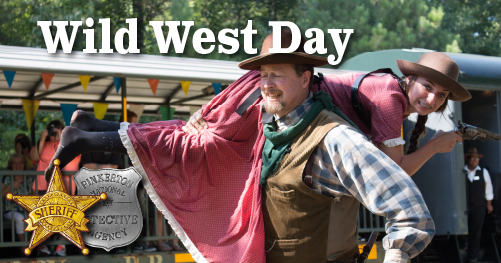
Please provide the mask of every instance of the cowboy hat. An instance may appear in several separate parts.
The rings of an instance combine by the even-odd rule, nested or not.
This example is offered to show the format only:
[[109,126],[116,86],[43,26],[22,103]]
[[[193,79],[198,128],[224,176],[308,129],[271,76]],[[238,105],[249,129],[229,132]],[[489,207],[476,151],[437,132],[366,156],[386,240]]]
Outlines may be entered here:
[[469,151],[464,155],[465,157],[476,156],[479,158],[482,158],[483,156],[483,155],[478,153],[477,149],[474,147],[471,148],[467,150]]
[[472,98],[469,92],[457,82],[459,72],[459,68],[453,59],[444,53],[438,52],[429,52],[423,54],[416,63],[404,60],[397,60],[397,65],[399,69],[405,76],[414,75],[422,76],[430,81],[439,85],[447,89],[450,93],[449,99],[455,101],[463,102]]
[[[305,53],[304,48],[305,39],[301,36],[301,41],[299,47],[294,52],[288,53],[269,53],[269,49],[273,47],[273,32],[265,38],[262,45],[260,55],[247,59],[239,63],[238,65],[241,69],[252,70],[259,70],[261,65],[274,64],[307,64],[315,66],[322,66],[328,64],[327,59],[319,56],[316,56]],[[288,29],[281,30],[281,47],[286,48],[290,47],[292,40],[292,32]]]

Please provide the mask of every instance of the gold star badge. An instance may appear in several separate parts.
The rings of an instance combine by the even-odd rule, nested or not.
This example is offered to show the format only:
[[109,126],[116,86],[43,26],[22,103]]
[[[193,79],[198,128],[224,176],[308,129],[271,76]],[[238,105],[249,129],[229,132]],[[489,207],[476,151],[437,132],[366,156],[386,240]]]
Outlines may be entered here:
[[105,192],[100,195],[74,196],[67,195],[59,167],[60,161],[55,158],[52,176],[46,194],[42,196],[15,196],[10,193],[6,196],[8,200],[13,200],[30,212],[28,218],[24,220],[28,225],[24,232],[34,231],[28,247],[24,251],[26,255],[31,254],[32,249],[39,245],[54,233],[57,232],[82,250],[82,254],[86,255],[90,252],[85,246],[80,231],[89,232],[86,225],[89,221],[85,216],[83,212],[100,200],[104,200],[108,197]]

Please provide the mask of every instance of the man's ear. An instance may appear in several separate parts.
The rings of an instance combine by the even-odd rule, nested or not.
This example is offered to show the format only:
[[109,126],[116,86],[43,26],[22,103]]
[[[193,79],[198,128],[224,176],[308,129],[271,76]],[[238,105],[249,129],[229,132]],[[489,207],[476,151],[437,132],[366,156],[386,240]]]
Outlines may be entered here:
[[309,89],[310,78],[313,77],[311,71],[307,70],[303,73],[302,78],[302,84],[303,88],[308,89]]

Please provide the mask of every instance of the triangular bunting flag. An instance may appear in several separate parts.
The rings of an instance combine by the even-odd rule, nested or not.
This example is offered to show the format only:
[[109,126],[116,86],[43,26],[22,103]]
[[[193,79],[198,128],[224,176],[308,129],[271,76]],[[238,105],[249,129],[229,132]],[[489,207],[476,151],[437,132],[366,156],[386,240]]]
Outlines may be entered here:
[[216,95],[219,94],[222,84],[223,83],[212,83],[212,85],[214,89]]
[[194,113],[200,109],[202,108],[198,106],[189,106],[190,112],[190,116],[193,116]]
[[108,104],[103,103],[93,102],[94,108],[94,112],[95,118],[100,119],[102,120],[107,112]]
[[156,91],[158,86],[159,80],[160,79],[148,79],[148,82],[152,91],[154,95],[156,95]]
[[66,126],[70,126],[71,118],[73,114],[73,112],[77,110],[77,104],[60,104],[61,109],[63,114],[63,116]]
[[191,81],[180,81],[182,88],[187,96],[188,93],[190,84],[191,84]]
[[28,129],[31,129],[31,126],[38,109],[40,103],[41,102],[37,100],[33,101],[33,100],[22,99],[22,102],[26,117],[26,118]]
[[117,95],[121,87],[122,82],[121,78],[117,77],[113,77],[114,83],[116,90]]
[[50,85],[53,78],[55,74],[53,73],[41,73],[42,78],[46,88],[46,91],[48,91]]
[[79,75],[79,78],[82,86],[84,90],[85,93],[86,91],[86,90],[90,81],[91,76],[81,75]]
[[160,106],[160,110],[162,118],[162,120],[171,120],[173,119],[173,115],[175,110],[176,109],[171,107],[169,108],[165,106]]
[[12,85],[14,77],[16,73],[16,71],[3,71],[3,73],[5,77],[8,84],[9,88],[10,89]]
[[139,105],[129,104],[129,110],[133,112],[137,115],[137,120],[139,123],[140,118],[143,113],[144,109],[145,106],[143,105]]

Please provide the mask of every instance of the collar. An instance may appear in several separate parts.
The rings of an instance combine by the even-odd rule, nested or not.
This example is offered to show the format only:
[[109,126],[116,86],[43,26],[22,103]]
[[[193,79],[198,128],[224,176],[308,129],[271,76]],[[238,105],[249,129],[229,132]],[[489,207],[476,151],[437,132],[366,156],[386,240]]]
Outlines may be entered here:
[[476,166],[474,170],[470,170],[468,169],[468,165],[465,165],[464,169],[470,172],[475,172],[473,171],[481,170],[481,169],[478,164],[477,166]]
[[266,124],[275,121],[277,125],[278,129],[277,130],[281,131],[285,129],[298,123],[301,119],[309,110],[314,101],[313,94],[310,90],[308,97],[302,104],[295,108],[292,112],[281,118],[280,119],[277,115],[273,115],[265,112],[263,104],[262,108],[263,112],[262,116],[261,123]]

